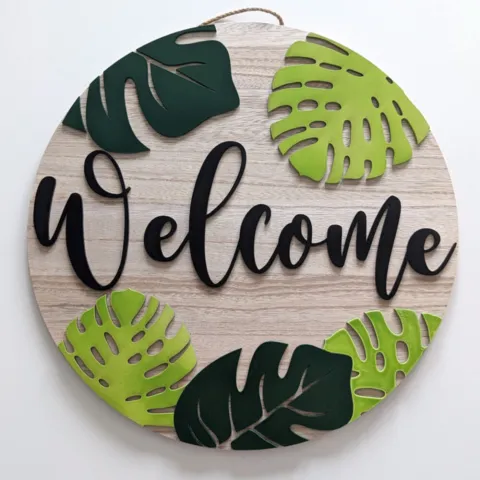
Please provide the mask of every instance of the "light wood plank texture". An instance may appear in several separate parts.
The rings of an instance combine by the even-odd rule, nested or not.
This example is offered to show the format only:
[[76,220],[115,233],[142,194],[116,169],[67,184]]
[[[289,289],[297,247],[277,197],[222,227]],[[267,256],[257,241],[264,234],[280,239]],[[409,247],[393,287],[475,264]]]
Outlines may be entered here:
[[[375,291],[374,272],[376,243],[366,263],[357,261],[352,247],[345,267],[341,270],[331,266],[325,249],[313,249],[302,269],[291,272],[277,262],[264,276],[252,275],[239,260],[228,283],[221,289],[208,289],[198,279],[193,269],[188,248],[171,264],[156,263],[147,256],[143,244],[143,234],[149,222],[156,216],[169,215],[178,221],[178,231],[168,247],[174,251],[187,231],[190,198],[198,172],[205,157],[220,142],[234,140],[244,144],[248,154],[247,168],[241,184],[227,206],[208,223],[207,244],[208,263],[213,278],[220,279],[231,260],[242,220],[249,209],[260,202],[272,207],[272,218],[268,227],[258,229],[257,248],[259,265],[271,255],[281,230],[297,214],[305,213],[312,219],[315,240],[324,239],[328,225],[336,223],[348,228],[357,210],[365,210],[371,222],[385,200],[393,194],[401,198],[403,209],[390,271],[390,286],[397,273],[409,238],[419,227],[435,228],[442,235],[442,245],[431,257],[432,265],[444,258],[450,246],[457,241],[457,214],[454,194],[445,161],[432,134],[414,152],[414,158],[406,166],[389,168],[382,178],[374,181],[346,182],[333,188],[300,178],[278,150],[269,133],[270,124],[277,118],[267,115],[267,102],[274,73],[285,64],[284,55],[293,41],[306,39],[306,32],[274,25],[251,23],[224,23],[218,25],[217,38],[228,47],[231,56],[233,76],[242,102],[238,110],[210,120],[181,139],[166,139],[152,131],[140,112],[134,86],[126,84],[126,99],[132,127],[142,142],[150,147],[150,153],[138,155],[115,155],[131,193],[129,197],[131,233],[126,269],[116,289],[132,288],[155,296],[172,306],[176,313],[176,323],[185,323],[189,329],[198,358],[197,371],[219,357],[235,349],[243,348],[239,385],[244,381],[246,369],[255,349],[266,340],[288,342],[290,354],[295,346],[306,343],[322,346],[325,338],[365,311],[381,308],[393,319],[393,308],[398,307],[444,315],[455,274],[455,256],[441,275],[431,278],[421,277],[408,269],[397,296],[390,302],[381,300]],[[54,134],[38,169],[35,189],[44,176],[51,175],[58,179],[50,228],[55,225],[69,195],[77,191],[84,199],[87,254],[94,273],[100,281],[109,282],[117,269],[121,251],[123,222],[121,201],[101,199],[88,190],[83,175],[84,157],[97,147],[87,137],[60,125]],[[63,232],[54,247],[47,249],[40,246],[33,231],[31,207],[28,223],[28,256],[34,292],[43,318],[56,344],[61,341],[67,324],[92,305],[101,293],[88,290],[76,277],[68,261]],[[214,184],[211,205],[216,205],[230,188],[238,170],[238,155],[232,152],[222,163]],[[108,163],[97,163],[97,176],[105,187],[119,189]],[[174,431],[161,429],[162,433],[174,438]]]

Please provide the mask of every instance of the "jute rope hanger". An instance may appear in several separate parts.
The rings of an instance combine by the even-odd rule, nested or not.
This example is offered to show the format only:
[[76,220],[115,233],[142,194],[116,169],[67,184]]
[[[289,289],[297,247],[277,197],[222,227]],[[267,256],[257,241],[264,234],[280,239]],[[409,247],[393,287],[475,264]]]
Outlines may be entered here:
[[208,20],[201,24],[202,26],[211,24],[232,16],[248,12],[263,12],[272,15],[278,19],[280,25],[284,25],[284,21],[281,15],[274,11],[269,9],[256,7],[251,7],[247,8],[244,8],[231,11],[217,16]]

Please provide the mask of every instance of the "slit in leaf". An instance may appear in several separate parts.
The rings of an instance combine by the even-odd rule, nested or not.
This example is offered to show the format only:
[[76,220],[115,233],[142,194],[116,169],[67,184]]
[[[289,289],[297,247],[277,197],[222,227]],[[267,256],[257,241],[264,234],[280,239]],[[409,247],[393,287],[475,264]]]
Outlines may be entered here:
[[376,355],[376,364],[378,371],[382,372],[385,368],[385,359],[384,355],[380,352],[379,351]]
[[77,321],[77,327],[80,333],[84,333],[86,331],[85,327],[81,321],[81,319],[79,316],[76,321]]
[[371,99],[372,101],[372,103],[375,108],[379,108],[379,102],[377,98],[373,96]]
[[291,147],[288,151],[289,151],[291,155],[297,151],[307,147],[314,144],[318,142],[318,138],[309,138],[311,139],[306,139],[299,142]]
[[158,340],[149,346],[147,350],[147,354],[151,355],[155,355],[159,353],[163,347],[164,346],[164,342],[162,340]]
[[128,363],[131,364],[136,364],[140,362],[142,358],[142,356],[139,352],[128,359]]
[[346,326],[347,333],[348,332],[352,339],[356,348],[359,357],[363,362],[366,358],[366,352],[363,343],[360,338],[356,331],[348,324]]
[[331,82],[321,81],[309,81],[305,83],[305,86],[312,88],[328,89],[332,89],[333,88],[333,84]]
[[352,75],[358,77],[362,77],[365,76],[361,73],[355,70],[349,69],[347,69],[347,72]]
[[407,138],[411,144],[415,144],[416,142],[416,137],[414,132],[408,120],[406,119],[402,119],[402,126],[404,131]]
[[424,315],[420,315],[419,317],[419,321],[422,338],[423,339],[422,344],[424,347],[428,347],[430,345],[431,341],[430,337],[429,337],[427,324],[425,320]]
[[200,403],[198,403],[197,406],[197,417],[199,421],[199,422],[206,432],[211,438],[212,442],[218,447],[219,443],[219,441],[215,434],[213,432],[203,420],[200,409]]
[[256,435],[267,444],[271,445],[273,449],[274,448],[279,448],[281,445],[275,442],[271,439],[267,437],[261,433],[257,430],[256,429],[252,429],[251,432],[252,433]]
[[392,103],[398,115],[401,116],[403,115],[403,112],[401,108],[398,103],[394,100],[393,99]]
[[285,407],[301,416],[306,417],[314,417],[312,418],[322,417],[326,415],[326,413],[324,412],[315,412],[307,411],[292,407],[292,406],[289,405]]
[[393,165],[394,163],[394,149],[389,147],[386,151],[386,161],[387,165]]
[[74,348],[70,341],[69,340],[66,334],[64,336],[64,342],[65,348],[68,353],[72,353],[74,352]]
[[98,77],[99,79],[99,88],[100,98],[103,109],[106,113],[108,116],[108,112],[106,99],[104,81],[104,75],[103,73]]
[[285,60],[286,65],[296,65],[301,64],[299,65],[306,64],[315,64],[316,60],[312,58],[304,57],[287,57]]
[[94,379],[94,375],[93,372],[89,369],[81,358],[77,356],[74,357],[77,364],[83,372],[84,373],[90,378]]
[[305,132],[307,130],[306,127],[300,127],[294,129],[288,130],[284,132],[277,137],[276,136],[276,140],[280,141],[284,140],[284,139],[296,134]]
[[152,62],[147,56],[147,80],[150,91],[152,95],[158,104],[164,108],[165,108],[165,106],[158,94],[157,90],[155,88],[152,76]]
[[110,387],[109,386],[108,382],[107,381],[103,379],[99,379],[99,381],[100,385],[106,388]]
[[293,88],[300,88],[302,87],[302,83],[300,82],[294,82],[283,85],[282,85],[274,89],[273,91],[278,91]]
[[370,176],[371,170],[372,172],[373,165],[371,160],[368,159],[364,161],[364,167],[365,177],[368,179]]
[[206,31],[187,33],[179,36],[174,42],[178,45],[184,45],[197,43],[205,41],[210,39],[214,39],[216,34],[214,29],[210,31]]
[[96,347],[91,347],[91,352],[96,361],[102,365],[105,365],[105,361]]
[[325,109],[328,110],[341,110],[341,105],[337,102],[329,102],[325,105]]
[[401,335],[403,332],[403,325],[398,315],[399,314],[395,312],[388,320],[386,319],[387,322],[390,330],[391,330],[391,332],[397,335]]
[[145,336],[145,332],[144,331],[140,331],[132,337],[132,342],[134,342],[134,343],[139,341]]
[[314,110],[318,108],[318,102],[317,102],[314,100],[304,100],[298,104],[297,109],[303,111],[310,111]]
[[331,63],[322,62],[321,64],[320,62],[320,67],[324,68],[325,69],[332,70],[334,71],[341,70],[342,67],[338,65],[330,64]]
[[147,409],[148,413],[157,414],[172,413],[176,410],[175,409],[174,407],[165,407],[163,408],[159,408]]
[[342,133],[343,141],[345,147],[350,147],[351,141],[351,122],[348,120],[346,120],[343,125],[343,135]]
[[166,389],[165,387],[160,387],[155,389],[154,389],[150,391],[145,395],[148,397],[149,397],[162,394],[163,393],[167,390]]
[[121,326],[119,320],[114,313],[111,306],[109,302],[107,302],[107,305],[108,315],[114,325],[118,328],[122,327]]
[[278,119],[289,116],[293,111],[293,108],[290,106],[279,106],[269,112],[269,116],[275,121]]
[[403,364],[407,363],[409,358],[409,352],[408,345],[403,341],[398,341],[396,344],[396,353],[398,361]]
[[165,330],[165,336],[168,340],[169,337],[170,339],[175,337],[176,333],[177,329],[178,330],[174,315],[172,317],[169,321],[168,325],[166,325]]
[[[267,411],[264,400],[264,375],[261,376],[259,383],[259,396],[261,409],[263,413],[263,417]],[[231,410],[231,401],[229,406]],[[298,385],[301,386],[301,383]]]
[[131,396],[125,399],[126,402],[135,401],[140,400],[142,398],[141,395],[135,395]]
[[350,158],[349,156],[345,156],[344,159],[343,177],[344,179],[350,166]]
[[94,313],[96,322],[98,326],[102,326],[103,324],[103,322],[98,312],[98,309],[96,308],[94,308]]
[[391,133],[389,123],[387,118],[385,114],[383,112],[381,115],[381,121],[385,138],[386,142],[389,143],[391,142]]
[[194,439],[197,445],[204,447],[206,446],[201,442],[200,441],[191,427],[192,426],[188,426],[188,429],[190,433]]
[[363,127],[364,137],[366,141],[371,141],[371,128],[370,123],[366,117],[363,121]]
[[324,128],[326,126],[326,122],[322,121],[315,121],[311,123],[310,122],[310,127],[313,128]]
[[113,337],[107,332],[105,332],[104,335],[106,341],[111,351],[114,355],[118,355],[119,353],[118,345],[116,343]]
[[349,53],[341,47],[326,39],[312,36],[308,36],[307,39],[308,42],[317,44],[324,47],[328,48],[334,51],[342,54],[349,57]]
[[371,343],[374,349],[378,349],[379,347],[378,338],[372,322],[369,316],[368,315],[364,315],[364,322],[363,320],[364,325],[368,332]]
[[149,378],[160,375],[161,373],[167,369],[168,365],[167,363],[163,363],[145,372],[144,376],[146,377],[144,378]]
[[356,390],[355,389],[355,394],[359,396],[366,397],[380,398],[384,398],[387,394],[383,391],[378,389],[370,388],[361,388]]
[[327,154],[327,172],[331,172],[335,158],[335,150],[333,145],[331,144],[328,145]]
[[398,386],[406,377],[405,373],[401,371],[397,371],[396,374],[396,386]]
[[171,385],[170,386],[170,390],[175,390],[183,388],[190,382],[190,379],[186,376],[177,382]]
[[137,313],[132,320],[131,323],[132,326],[138,324],[144,315],[144,309],[145,305],[149,305],[148,304],[147,300],[144,304],[144,305]]
[[175,363],[177,360],[181,358],[181,357],[186,351],[190,346],[190,342],[189,342],[176,354],[172,356],[169,360],[170,363]]
[[158,313],[159,307],[158,307],[156,312],[155,313],[145,325],[145,329],[147,330],[153,326],[157,321],[159,317],[161,314]]

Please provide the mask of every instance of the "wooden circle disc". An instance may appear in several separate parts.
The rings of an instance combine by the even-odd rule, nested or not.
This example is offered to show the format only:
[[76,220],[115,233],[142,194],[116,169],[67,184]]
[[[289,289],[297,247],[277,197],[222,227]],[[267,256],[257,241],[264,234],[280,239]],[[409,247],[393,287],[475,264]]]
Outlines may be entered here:
[[[308,33],[286,27],[253,23],[222,23],[211,37],[225,44],[230,55],[233,80],[240,98],[239,108],[209,119],[182,137],[170,138],[157,134],[142,115],[133,81],[126,82],[125,95],[128,117],[136,137],[151,150],[139,154],[113,153],[129,188],[130,232],[126,266],[114,290],[133,289],[158,298],[175,310],[175,324],[186,324],[197,356],[196,373],[229,352],[242,348],[238,377],[239,386],[244,382],[248,366],[257,347],[267,341],[284,342],[290,346],[280,368],[284,371],[296,346],[307,343],[321,348],[324,340],[354,318],[363,318],[364,311],[381,310],[394,323],[394,307],[444,316],[455,275],[456,254],[438,276],[422,276],[407,267],[397,294],[390,300],[381,299],[375,287],[375,265],[380,229],[365,262],[356,259],[354,239],[342,269],[332,265],[326,247],[312,249],[301,269],[289,270],[277,259],[263,275],[250,272],[239,255],[229,279],[221,289],[210,288],[200,281],[194,269],[188,245],[173,262],[159,263],[148,256],[144,247],[144,232],[153,218],[167,214],[179,224],[175,235],[162,245],[167,255],[174,253],[189,230],[190,203],[195,182],[206,156],[220,143],[230,141],[242,143],[248,155],[244,176],[229,202],[208,222],[205,245],[208,268],[213,281],[222,278],[233,258],[244,217],[253,206],[266,203],[272,210],[269,224],[259,223],[255,241],[255,253],[258,265],[264,265],[275,250],[281,230],[298,214],[308,215],[312,222],[314,242],[325,239],[330,225],[342,225],[344,238],[357,212],[366,212],[369,229],[385,200],[393,194],[401,200],[401,216],[388,273],[388,285],[390,290],[403,263],[409,239],[418,229],[431,228],[441,234],[441,244],[427,256],[429,266],[439,266],[457,240],[457,217],[454,193],[445,161],[432,133],[419,146],[409,134],[414,153],[411,161],[399,166],[388,165],[384,175],[374,180],[346,181],[334,186],[300,177],[280,152],[270,133],[270,125],[281,118],[282,113],[267,114],[267,105],[275,73],[285,65],[285,53],[294,42],[305,40]],[[43,177],[51,176],[57,179],[50,220],[50,235],[54,232],[69,196],[76,191],[83,198],[86,254],[95,278],[104,285],[112,280],[120,262],[124,228],[124,207],[119,199],[103,198],[90,190],[84,178],[84,159],[98,147],[90,136],[61,124],[53,135],[38,169],[34,193]],[[79,280],[70,264],[65,241],[65,226],[53,247],[40,246],[33,224],[34,192],[29,216],[28,255],[32,285],[43,319],[56,345],[62,342],[68,324],[91,306],[104,293],[90,289]],[[228,194],[238,174],[240,158],[237,150],[227,152],[216,174],[209,204],[212,209]],[[109,162],[99,159],[94,170],[103,188],[115,193],[119,190],[118,178]],[[176,439],[174,428],[155,429]],[[291,256],[298,258],[302,245],[295,245]],[[198,41],[190,34],[182,43]],[[84,116],[86,98],[83,94],[81,101]]]

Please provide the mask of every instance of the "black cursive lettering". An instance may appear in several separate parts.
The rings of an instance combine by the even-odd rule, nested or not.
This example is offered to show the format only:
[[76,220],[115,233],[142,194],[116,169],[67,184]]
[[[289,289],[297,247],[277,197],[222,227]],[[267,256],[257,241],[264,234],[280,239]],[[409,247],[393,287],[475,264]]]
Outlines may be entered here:
[[[84,175],[89,188],[95,193],[105,198],[123,199],[124,211],[124,231],[122,253],[119,267],[112,281],[105,285],[100,284],[95,278],[90,268],[85,251],[83,203],[81,196],[77,193],[71,194],[63,210],[56,228],[52,236],[50,237],[49,228],[52,202],[56,184],[56,179],[52,177],[46,177],[41,180],[35,196],[33,218],[34,228],[38,241],[44,246],[49,247],[55,244],[61,231],[63,224],[66,223],[66,245],[71,265],[79,279],[89,288],[102,291],[107,290],[115,286],[122,274],[127,258],[129,234],[129,219],[128,196],[130,188],[126,188],[120,168],[111,155],[106,152],[98,150],[91,153],[86,157],[84,164]],[[101,187],[95,175],[93,165],[98,155],[105,155],[112,164],[117,174],[120,185],[120,192],[116,193],[110,192]]]

